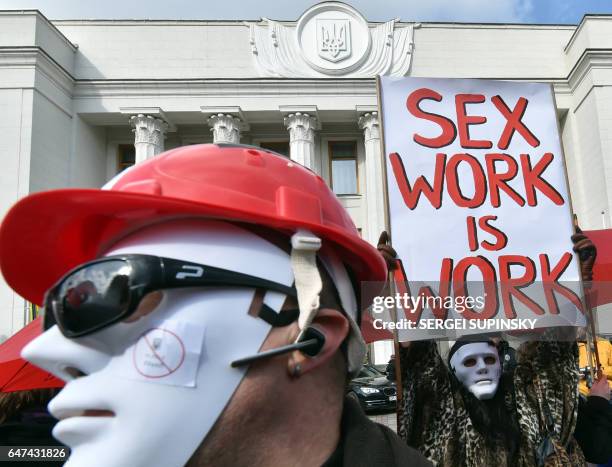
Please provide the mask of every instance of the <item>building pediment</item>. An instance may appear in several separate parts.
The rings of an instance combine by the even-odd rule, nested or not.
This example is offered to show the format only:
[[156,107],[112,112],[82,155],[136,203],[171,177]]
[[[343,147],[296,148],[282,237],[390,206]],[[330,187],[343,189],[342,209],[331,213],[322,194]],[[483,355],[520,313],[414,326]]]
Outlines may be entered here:
[[269,19],[264,19],[255,23],[246,23],[250,29],[250,42],[253,58],[261,75],[265,77],[339,77],[364,78],[379,75],[404,76],[408,74],[412,57],[414,24],[399,23],[395,19],[382,24],[370,25],[358,11],[350,6],[339,2],[324,2],[313,6],[303,13],[296,23],[288,25]]

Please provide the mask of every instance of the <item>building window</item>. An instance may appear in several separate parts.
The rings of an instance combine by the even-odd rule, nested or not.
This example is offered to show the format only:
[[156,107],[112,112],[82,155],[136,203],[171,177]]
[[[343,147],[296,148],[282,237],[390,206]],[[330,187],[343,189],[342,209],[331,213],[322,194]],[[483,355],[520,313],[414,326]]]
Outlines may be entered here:
[[357,161],[356,141],[340,141],[338,142],[330,142],[329,145],[331,180],[333,192],[338,195],[357,194],[358,190]]
[[117,171],[120,172],[129,167],[135,164],[135,148],[133,144],[121,144],[118,146],[117,159]]
[[289,158],[290,154],[290,146],[288,141],[282,141],[280,142],[260,142],[259,145],[261,148],[270,150],[280,154]]

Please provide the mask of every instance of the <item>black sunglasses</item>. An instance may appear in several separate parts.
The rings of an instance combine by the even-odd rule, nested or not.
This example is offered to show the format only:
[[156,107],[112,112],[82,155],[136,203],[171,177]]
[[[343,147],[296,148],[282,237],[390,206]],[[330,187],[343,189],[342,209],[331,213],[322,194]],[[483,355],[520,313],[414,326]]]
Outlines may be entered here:
[[[295,288],[261,278],[210,266],[173,259],[147,255],[135,255],[132,254],[106,257],[86,263],[70,271],[53,287],[45,295],[44,327],[45,331],[57,323],[64,336],[71,338],[85,336],[127,318],[136,311],[140,302],[146,294],[157,290],[190,287],[223,286],[244,287],[274,291],[295,297],[296,292]],[[279,314],[263,303],[258,316],[274,326],[284,326],[297,319],[297,309]]]

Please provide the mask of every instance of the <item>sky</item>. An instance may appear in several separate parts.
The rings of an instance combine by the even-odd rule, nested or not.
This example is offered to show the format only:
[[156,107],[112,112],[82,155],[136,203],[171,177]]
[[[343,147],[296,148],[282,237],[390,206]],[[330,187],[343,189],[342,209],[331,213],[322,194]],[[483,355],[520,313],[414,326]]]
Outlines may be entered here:
[[[319,1],[308,0],[120,0],[0,0],[0,9],[37,9],[50,19],[195,19],[199,20],[240,19],[258,19],[262,17],[283,20],[296,20],[305,10]],[[571,24],[578,24],[585,13],[612,13],[612,0],[345,0],[357,9],[370,21],[385,21],[396,18],[406,21],[483,22]]]

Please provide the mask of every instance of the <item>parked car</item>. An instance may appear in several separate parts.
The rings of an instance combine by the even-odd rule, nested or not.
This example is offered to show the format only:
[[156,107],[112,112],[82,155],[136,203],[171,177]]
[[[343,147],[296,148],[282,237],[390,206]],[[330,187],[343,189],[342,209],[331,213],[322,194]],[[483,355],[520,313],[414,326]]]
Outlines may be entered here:
[[376,410],[396,410],[397,395],[395,382],[392,382],[387,379],[386,375],[370,365],[365,365],[357,376],[350,381],[347,390],[347,396],[353,398],[359,402],[364,411],[368,412]]

